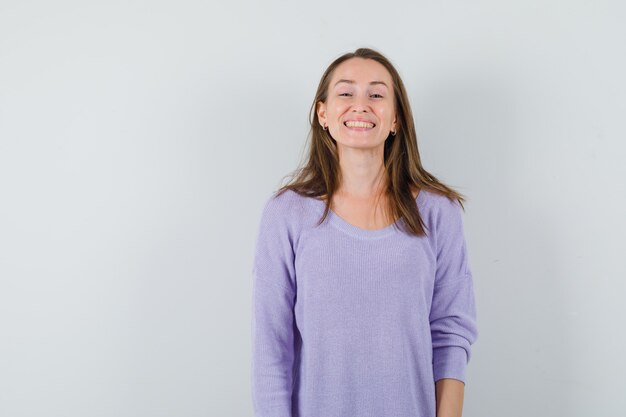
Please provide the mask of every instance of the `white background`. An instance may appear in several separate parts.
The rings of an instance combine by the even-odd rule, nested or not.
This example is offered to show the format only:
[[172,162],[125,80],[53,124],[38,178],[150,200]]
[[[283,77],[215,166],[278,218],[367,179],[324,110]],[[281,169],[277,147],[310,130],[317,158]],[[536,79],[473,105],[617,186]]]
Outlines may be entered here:
[[480,335],[469,364],[463,416],[622,416],[626,408],[625,263],[626,57],[624,51],[626,6],[619,1],[370,1],[332,2],[72,1],[0,1],[0,417],[169,416],[252,416],[249,382],[251,280],[253,246],[263,202],[304,157],[309,107],[322,72],[335,57],[364,45],[382,51],[397,66],[407,86],[417,124],[418,141],[425,169],[468,196],[465,226],[475,284]]

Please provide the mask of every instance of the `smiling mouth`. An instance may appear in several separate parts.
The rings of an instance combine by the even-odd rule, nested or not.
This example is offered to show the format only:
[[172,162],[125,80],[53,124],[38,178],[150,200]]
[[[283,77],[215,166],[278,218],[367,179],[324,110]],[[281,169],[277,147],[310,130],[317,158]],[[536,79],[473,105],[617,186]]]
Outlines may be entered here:
[[365,128],[369,129],[374,128],[375,124],[369,122],[361,121],[348,121],[344,122],[344,125],[349,128]]

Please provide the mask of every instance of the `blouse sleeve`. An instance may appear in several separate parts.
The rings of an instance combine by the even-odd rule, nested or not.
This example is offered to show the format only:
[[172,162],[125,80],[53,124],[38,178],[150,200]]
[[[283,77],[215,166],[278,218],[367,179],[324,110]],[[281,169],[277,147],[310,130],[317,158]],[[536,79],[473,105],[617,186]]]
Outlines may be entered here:
[[476,309],[472,274],[469,267],[468,255],[464,235],[461,205],[455,200],[451,200],[446,197],[436,218],[436,251],[437,263],[430,315],[430,322],[433,350],[433,373],[435,382],[444,378],[452,378],[465,382],[465,370],[471,356],[471,345],[477,340],[478,334],[476,319]]
[[293,376],[294,350],[294,320],[295,280],[294,256],[285,213],[282,212],[279,200],[269,199],[263,210],[257,236],[254,262],[252,272],[253,277],[252,324],[251,386],[253,406],[255,417],[290,417]]

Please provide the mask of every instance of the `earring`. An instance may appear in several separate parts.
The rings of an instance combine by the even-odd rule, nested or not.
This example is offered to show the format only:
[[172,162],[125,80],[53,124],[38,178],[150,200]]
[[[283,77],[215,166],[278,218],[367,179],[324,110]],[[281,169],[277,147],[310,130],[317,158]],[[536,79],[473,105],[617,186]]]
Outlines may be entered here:
[[327,125],[326,124],[323,126],[323,130],[326,131],[327,129]]
[[396,132],[397,133],[394,129],[392,132],[391,130],[391,135],[394,136],[396,136]]

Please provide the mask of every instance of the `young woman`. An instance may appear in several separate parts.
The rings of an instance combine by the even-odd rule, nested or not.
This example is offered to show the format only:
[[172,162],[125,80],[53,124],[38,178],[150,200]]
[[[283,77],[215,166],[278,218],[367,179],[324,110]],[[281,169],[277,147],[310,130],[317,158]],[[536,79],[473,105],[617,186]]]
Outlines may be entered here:
[[311,110],[310,150],[308,162],[294,174],[291,183],[282,187],[265,202],[257,237],[253,273],[251,384],[255,416],[266,417],[461,417],[466,367],[470,359],[471,346],[478,338],[473,282],[464,235],[462,213],[464,198],[422,168],[410,104],[401,78],[389,60],[374,50],[362,48],[337,58],[323,74]]

